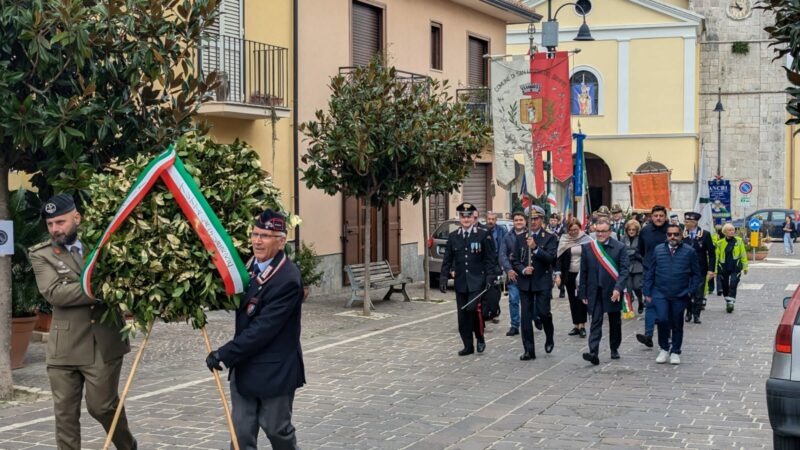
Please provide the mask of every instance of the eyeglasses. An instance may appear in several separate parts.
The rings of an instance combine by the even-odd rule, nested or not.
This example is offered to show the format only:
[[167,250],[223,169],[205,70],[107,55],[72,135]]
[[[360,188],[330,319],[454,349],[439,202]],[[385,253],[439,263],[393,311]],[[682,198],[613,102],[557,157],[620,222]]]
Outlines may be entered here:
[[266,240],[272,238],[279,238],[283,237],[282,235],[270,234],[263,234],[255,232],[251,232],[250,237],[254,240]]
[[601,230],[599,229],[595,229],[596,233],[606,233],[610,232],[610,229]]
[[671,233],[669,232],[665,234],[670,237],[676,237],[681,235],[681,233],[677,232],[678,233],[674,232]]
[[542,220],[542,218],[538,216],[533,216],[535,217],[530,218],[535,221],[540,220]]

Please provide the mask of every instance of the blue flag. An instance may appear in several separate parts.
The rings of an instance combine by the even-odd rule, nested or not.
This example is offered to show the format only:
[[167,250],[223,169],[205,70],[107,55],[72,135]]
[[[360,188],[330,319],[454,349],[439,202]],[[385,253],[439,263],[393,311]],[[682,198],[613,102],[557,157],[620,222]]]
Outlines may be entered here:
[[583,142],[587,136],[581,133],[573,133],[572,137],[576,140],[576,147],[575,164],[573,177],[574,183],[574,197],[582,197],[584,194],[584,155]]

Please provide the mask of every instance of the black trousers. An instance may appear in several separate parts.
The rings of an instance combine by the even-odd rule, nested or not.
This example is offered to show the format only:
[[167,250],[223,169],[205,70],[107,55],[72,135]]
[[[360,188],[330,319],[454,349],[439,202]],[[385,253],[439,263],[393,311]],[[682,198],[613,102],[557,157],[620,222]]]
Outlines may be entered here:
[[472,303],[466,310],[462,310],[462,307],[475,297],[479,292],[462,293],[456,292],[458,329],[465,349],[474,349],[474,344],[473,335],[480,343],[484,338],[483,332],[484,328],[484,324],[480,313],[479,300]]
[[585,324],[587,321],[587,307],[581,300],[577,298],[577,281],[578,273],[568,272],[567,276],[565,280],[566,289],[569,301],[570,310],[572,319],[572,323],[576,325],[581,324]]
[[729,297],[735,300],[737,295],[737,288],[738,288],[740,272],[736,271],[728,271],[723,268],[720,272],[721,289],[723,293],[723,295],[726,299]]
[[[695,293],[691,297],[690,303],[688,306],[688,310],[694,318],[699,318],[705,301],[705,292],[706,284],[705,282],[700,285]],[[706,281],[705,277],[703,281]]]
[[550,290],[546,291],[528,291],[520,290],[521,335],[524,351],[535,355],[533,328],[533,321],[534,317],[538,317],[542,322],[547,341],[551,342],[553,338],[554,329],[552,316],[550,306],[552,294]]
[[597,304],[592,311],[592,319],[590,328],[588,348],[590,353],[598,354],[599,350],[599,346],[602,336],[602,328],[604,319],[604,315],[608,315],[610,341],[609,342],[611,350],[618,350],[622,340],[621,323],[621,312],[611,312],[605,313],[602,304]]

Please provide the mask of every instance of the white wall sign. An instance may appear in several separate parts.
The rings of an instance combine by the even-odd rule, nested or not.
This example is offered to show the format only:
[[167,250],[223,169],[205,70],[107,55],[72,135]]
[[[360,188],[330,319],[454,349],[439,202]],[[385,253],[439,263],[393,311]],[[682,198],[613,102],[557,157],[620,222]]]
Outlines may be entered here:
[[0,221],[0,255],[14,255],[13,227],[13,222],[9,220]]

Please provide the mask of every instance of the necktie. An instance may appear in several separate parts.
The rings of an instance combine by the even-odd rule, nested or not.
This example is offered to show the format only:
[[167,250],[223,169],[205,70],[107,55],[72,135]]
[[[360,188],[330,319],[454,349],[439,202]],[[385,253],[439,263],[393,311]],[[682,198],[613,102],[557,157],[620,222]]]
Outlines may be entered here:
[[674,256],[675,254],[676,248],[670,246],[669,248],[670,250],[671,256]]
[[84,262],[83,261],[80,250],[77,246],[72,246],[70,249],[70,254],[80,267],[82,267]]
[[253,264],[252,273],[252,278],[257,278],[261,271],[259,264],[255,263]]

